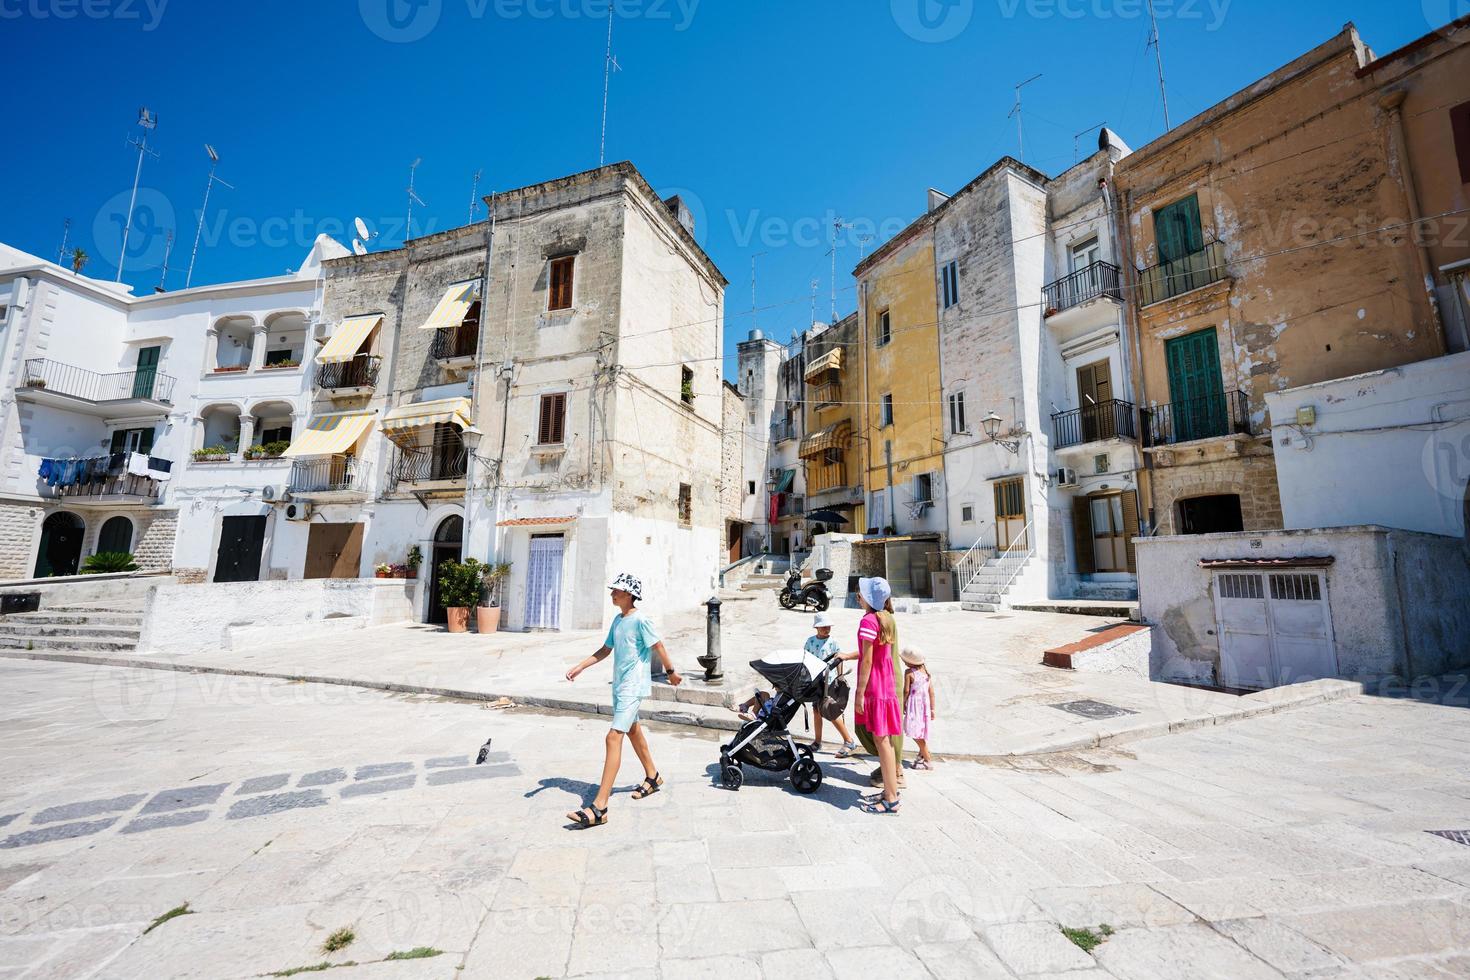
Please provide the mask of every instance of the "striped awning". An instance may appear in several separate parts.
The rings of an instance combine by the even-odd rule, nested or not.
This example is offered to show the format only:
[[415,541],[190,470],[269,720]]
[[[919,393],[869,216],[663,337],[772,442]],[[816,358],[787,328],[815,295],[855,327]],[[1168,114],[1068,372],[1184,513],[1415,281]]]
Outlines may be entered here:
[[440,329],[460,326],[473,303],[478,300],[479,280],[472,280],[450,286],[438,303],[427,321],[421,325],[421,329]]
[[796,473],[795,469],[785,469],[780,472],[775,481],[773,493],[787,493],[791,492],[793,486]]
[[389,439],[399,444],[413,444],[416,430],[442,423],[452,424],[461,431],[471,428],[473,424],[470,398],[461,396],[400,406],[388,413],[383,419],[382,430]]
[[802,458],[810,458],[832,448],[845,448],[850,441],[851,429],[851,420],[844,419],[807,436],[801,442],[798,455]]
[[843,347],[835,347],[808,363],[803,379],[809,381],[826,370],[841,370]]
[[373,413],[338,413],[315,417],[305,429],[296,434],[287,450],[282,455],[286,457],[305,457],[341,454],[356,444],[359,440],[372,426],[376,418]]
[[340,323],[329,340],[317,355],[318,363],[337,363],[349,361],[357,354],[363,343],[384,318],[379,314],[350,317]]

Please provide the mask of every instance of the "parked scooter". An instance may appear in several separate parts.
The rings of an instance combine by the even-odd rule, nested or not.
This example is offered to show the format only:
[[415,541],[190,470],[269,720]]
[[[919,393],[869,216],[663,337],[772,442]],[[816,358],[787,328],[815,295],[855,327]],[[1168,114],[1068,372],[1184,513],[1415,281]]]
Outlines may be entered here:
[[817,612],[825,611],[830,603],[830,595],[826,584],[833,576],[832,569],[819,569],[816,573],[816,579],[809,583],[803,584],[800,570],[793,567],[788,573],[786,584],[779,594],[778,599],[783,608],[791,610],[799,607]]

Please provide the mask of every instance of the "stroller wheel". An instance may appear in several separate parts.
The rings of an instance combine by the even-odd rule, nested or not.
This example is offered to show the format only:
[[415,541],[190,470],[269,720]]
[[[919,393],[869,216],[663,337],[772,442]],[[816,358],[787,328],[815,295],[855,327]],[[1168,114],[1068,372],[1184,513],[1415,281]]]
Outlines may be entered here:
[[805,794],[815,793],[820,787],[823,777],[820,765],[810,756],[803,756],[796,761],[791,770],[791,780],[794,788],[799,792]]
[[743,771],[738,765],[732,764],[722,766],[721,775],[721,783],[724,788],[737,792],[743,784]]

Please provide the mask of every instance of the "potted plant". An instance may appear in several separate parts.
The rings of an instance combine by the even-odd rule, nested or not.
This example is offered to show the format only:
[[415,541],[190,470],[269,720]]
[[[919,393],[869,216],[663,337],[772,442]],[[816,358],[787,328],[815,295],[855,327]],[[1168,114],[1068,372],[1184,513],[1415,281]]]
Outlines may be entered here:
[[299,367],[301,363],[299,359],[286,359],[263,365],[264,369],[270,370],[275,369],[287,369]]
[[82,563],[81,574],[109,574],[135,571],[139,568],[134,559],[134,555],[128,552],[98,552],[85,558]]
[[422,553],[419,545],[413,545],[408,551],[405,564],[407,571],[407,579],[417,579],[418,575],[418,570],[422,562]]
[[472,557],[465,562],[445,561],[439,565],[439,602],[446,612],[448,633],[467,633],[470,608],[476,605],[479,598],[484,565]]
[[227,445],[213,445],[194,450],[191,455],[194,461],[200,462],[228,461],[231,450]]
[[501,614],[502,590],[511,570],[511,564],[506,562],[482,566],[483,585],[480,604],[477,610],[477,631],[481,633],[489,633],[498,631]]
[[375,578],[389,578],[391,574],[391,566],[386,563],[380,563],[375,566]]
[[395,563],[390,566],[391,573],[391,577],[395,579],[407,579],[408,575],[407,565]]
[[25,380],[25,387],[36,389],[45,389],[47,385],[46,380],[41,377],[30,377]]

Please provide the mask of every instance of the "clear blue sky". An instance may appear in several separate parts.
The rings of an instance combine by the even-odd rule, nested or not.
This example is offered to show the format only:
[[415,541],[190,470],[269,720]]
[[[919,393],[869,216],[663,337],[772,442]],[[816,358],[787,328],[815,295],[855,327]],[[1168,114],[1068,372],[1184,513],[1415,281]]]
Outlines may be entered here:
[[[125,279],[144,291],[158,284],[167,228],[178,229],[167,285],[182,287],[208,166],[203,143],[217,146],[231,190],[215,185],[194,284],[277,274],[298,264],[318,230],[349,242],[351,219],[360,214],[383,234],[376,248],[402,240],[409,163],[421,156],[414,233],[441,230],[468,220],[472,173],[483,169],[482,193],[585,170],[597,164],[608,0],[259,0],[231,4],[198,0],[0,0],[0,28],[6,40],[7,203],[0,215],[0,240],[54,259],[69,216],[72,242],[92,254],[86,274],[111,280],[137,153],[125,144],[142,104],[161,120],[150,140],[162,157],[147,160]],[[864,232],[881,239],[922,211],[927,186],[953,191],[1018,144],[1009,112],[1015,83],[1041,71],[1024,95],[1026,161],[1053,175],[1073,162],[1074,133],[1105,120],[1135,148],[1160,134],[1163,122],[1142,0],[618,0],[607,158],[633,160],[658,190],[681,192],[694,204],[702,243],[731,281],[726,306],[730,350],[750,327],[750,257],[759,251],[757,326],[784,340],[810,320],[810,280],[819,279],[818,316],[826,318],[831,285],[825,225],[835,213],[859,225],[843,236],[838,256],[839,313],[854,305],[850,278]],[[1319,0],[1158,0],[1171,115],[1177,124],[1336,33],[1350,18],[1379,53],[1402,45],[1463,12],[1465,0],[1421,0],[1348,4]]]

